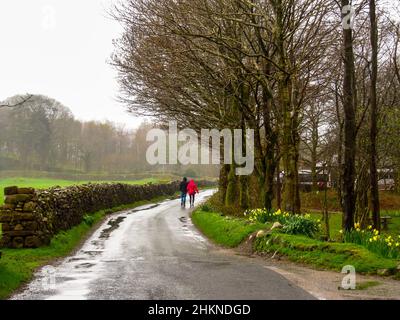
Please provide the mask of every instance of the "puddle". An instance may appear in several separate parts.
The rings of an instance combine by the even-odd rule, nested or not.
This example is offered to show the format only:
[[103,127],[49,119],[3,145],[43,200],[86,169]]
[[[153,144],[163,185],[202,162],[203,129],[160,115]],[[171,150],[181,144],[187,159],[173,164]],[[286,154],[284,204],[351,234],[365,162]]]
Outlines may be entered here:
[[92,257],[99,255],[103,253],[103,251],[82,251],[82,253],[88,255]]
[[83,264],[76,265],[75,268],[78,269],[82,268],[87,269],[91,268],[92,267],[96,265],[93,263],[81,263]]
[[130,214],[138,212],[145,211],[146,211],[156,208],[160,206],[160,204],[153,204],[155,205],[151,205],[147,207],[140,207],[136,209],[131,210],[127,213]]
[[115,230],[118,229],[119,225],[127,218],[125,217],[117,217],[116,219],[112,219],[108,222],[109,228],[105,229],[101,232],[100,239],[107,239],[109,238],[111,233]]

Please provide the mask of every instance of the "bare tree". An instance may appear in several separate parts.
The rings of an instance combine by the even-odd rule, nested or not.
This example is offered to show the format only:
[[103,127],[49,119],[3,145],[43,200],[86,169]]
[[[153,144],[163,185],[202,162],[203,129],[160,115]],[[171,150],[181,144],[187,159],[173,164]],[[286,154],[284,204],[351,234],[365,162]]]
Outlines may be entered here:
[[0,102],[0,108],[12,108],[20,106],[24,104],[28,101],[34,96],[30,94],[28,94],[26,95],[21,97],[20,95],[18,98],[19,101],[11,102]]

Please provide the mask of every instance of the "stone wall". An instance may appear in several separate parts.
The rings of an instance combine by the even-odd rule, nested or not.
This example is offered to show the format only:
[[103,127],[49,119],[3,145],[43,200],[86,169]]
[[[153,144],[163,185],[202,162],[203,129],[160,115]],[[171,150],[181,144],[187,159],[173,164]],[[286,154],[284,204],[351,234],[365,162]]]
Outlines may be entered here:
[[53,236],[60,231],[69,229],[81,223],[84,215],[93,212],[143,200],[148,200],[160,196],[173,195],[178,189],[178,182],[167,184],[137,186],[124,184],[91,184],[62,188],[56,187],[45,190],[35,190],[31,188],[23,188],[11,187],[5,188],[5,204],[0,207],[0,223],[2,227],[2,237],[0,241],[0,247],[19,248],[35,248],[48,244]]
[[[179,182],[174,182],[167,184],[150,184],[142,186],[134,185],[105,183],[80,185],[64,188],[56,187],[44,190],[35,190],[31,188],[25,188],[11,187],[5,188],[5,204],[0,207],[0,223],[2,227],[2,237],[0,241],[0,247],[17,248],[36,248],[48,244],[53,236],[63,230],[67,230],[81,223],[84,215],[105,209],[109,209],[118,206],[144,200],[149,200],[161,196],[170,196],[179,190]],[[216,182],[204,181],[198,181],[199,187],[208,187],[216,185]]]

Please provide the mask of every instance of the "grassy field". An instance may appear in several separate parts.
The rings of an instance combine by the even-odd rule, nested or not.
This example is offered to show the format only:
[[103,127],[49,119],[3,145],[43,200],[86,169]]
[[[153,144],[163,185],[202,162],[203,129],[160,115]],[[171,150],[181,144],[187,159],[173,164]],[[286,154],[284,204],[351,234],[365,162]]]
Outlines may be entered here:
[[[391,218],[388,224],[388,230],[382,230],[382,234],[393,235],[391,236],[396,236],[400,235],[400,211],[382,211],[380,216],[390,216]],[[335,212],[330,214],[330,235],[333,240],[338,240],[341,236],[340,231],[342,228],[342,213]],[[320,219],[322,220],[322,213],[318,213],[314,211],[310,213],[313,218],[317,220]]]
[[4,198],[3,194],[4,188],[9,186],[28,187],[32,187],[36,189],[45,189],[54,186],[66,187],[67,186],[84,184],[89,182],[96,183],[106,182],[119,183],[123,183],[141,185],[148,183],[161,183],[167,181],[161,181],[155,178],[144,179],[140,180],[124,181],[80,181],[66,180],[50,179],[32,178],[17,177],[13,178],[0,179],[0,205],[3,204]]
[[[315,210],[321,210],[324,206],[324,192],[312,192],[306,193],[302,192],[300,193],[302,207],[304,211]],[[379,193],[380,199],[380,206],[383,211],[387,211],[400,210],[400,195],[393,192],[387,191],[382,191]],[[332,212],[337,212],[342,210],[338,197],[336,190],[328,190],[327,197],[328,210]],[[276,206],[276,203],[273,204]]]
[[70,254],[82,241],[91,231],[96,224],[103,220],[107,213],[116,212],[134,208],[139,206],[157,201],[163,200],[167,197],[161,197],[148,201],[142,201],[102,211],[86,216],[83,222],[79,225],[65,232],[61,232],[53,238],[49,246],[36,249],[1,249],[3,254],[0,260],[0,300],[8,297],[23,284],[29,281],[32,277],[35,270],[40,267],[48,264],[56,259],[64,257]]

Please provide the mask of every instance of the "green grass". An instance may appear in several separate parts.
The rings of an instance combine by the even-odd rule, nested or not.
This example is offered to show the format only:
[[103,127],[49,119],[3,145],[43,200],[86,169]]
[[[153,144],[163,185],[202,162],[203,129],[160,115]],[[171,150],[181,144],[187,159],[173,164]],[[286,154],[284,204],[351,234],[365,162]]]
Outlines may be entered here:
[[217,244],[227,247],[236,247],[252,233],[259,230],[267,228],[267,225],[258,223],[250,223],[249,221],[242,219],[222,216],[218,213],[202,211],[203,210],[198,210],[193,213],[192,218],[193,223],[209,238]]
[[26,187],[31,187],[37,189],[44,189],[55,186],[65,187],[73,185],[79,185],[91,182],[96,183],[106,182],[132,184],[139,185],[150,183],[154,183],[167,182],[165,181],[160,181],[155,178],[151,178],[138,180],[126,181],[101,181],[103,180],[95,181],[84,181],[62,180],[58,179],[38,178],[32,178],[17,177],[13,178],[0,179],[0,205],[2,205],[4,200],[3,192],[5,187],[11,186]]
[[395,273],[398,265],[400,261],[392,259],[386,259],[381,257],[361,246],[347,243],[338,243],[324,242],[302,236],[289,235],[277,233],[273,234],[264,238],[256,239],[254,248],[257,252],[264,253],[270,253],[272,254],[276,252],[287,257],[292,261],[308,264],[318,268],[335,270],[340,272],[345,265],[353,265],[358,273],[377,274],[379,270],[387,269]]
[[381,283],[377,281],[367,281],[363,282],[357,283],[356,288],[356,290],[365,290],[369,288],[381,285]]
[[32,279],[35,270],[40,267],[48,264],[55,260],[69,255],[82,241],[98,222],[102,221],[107,214],[134,208],[146,204],[163,200],[169,197],[162,196],[149,201],[142,201],[131,204],[100,211],[86,216],[83,222],[77,226],[67,231],[60,233],[53,238],[49,246],[35,249],[1,249],[3,254],[0,260],[0,299],[6,299],[17,289],[22,285]]
[[[382,211],[380,216],[390,216],[393,218],[389,222],[388,226],[388,230],[382,230],[382,234],[396,236],[400,235],[400,211]],[[330,233],[331,239],[336,240],[342,239],[341,238],[340,230],[342,229],[342,213],[337,213],[330,213]],[[316,219],[322,219],[322,214],[315,211],[311,213],[312,218]],[[324,223],[322,223],[322,224],[324,228]]]
[[[359,245],[339,242],[327,242],[321,241],[304,236],[282,234],[275,231],[265,237],[256,239],[254,245],[254,250],[259,253],[268,253],[273,254],[277,252],[282,255],[287,256],[289,260],[306,264],[319,268],[341,271],[344,266],[349,265],[353,265],[359,273],[377,274],[379,270],[387,269],[395,273],[400,262],[399,260],[383,258]],[[216,243],[223,246],[232,248],[238,246],[252,233],[258,230],[268,229],[272,224],[251,223],[246,219],[240,218],[236,218],[224,216],[218,213],[198,210],[193,213],[192,219],[195,225],[209,238]],[[338,219],[335,215],[334,219]]]

